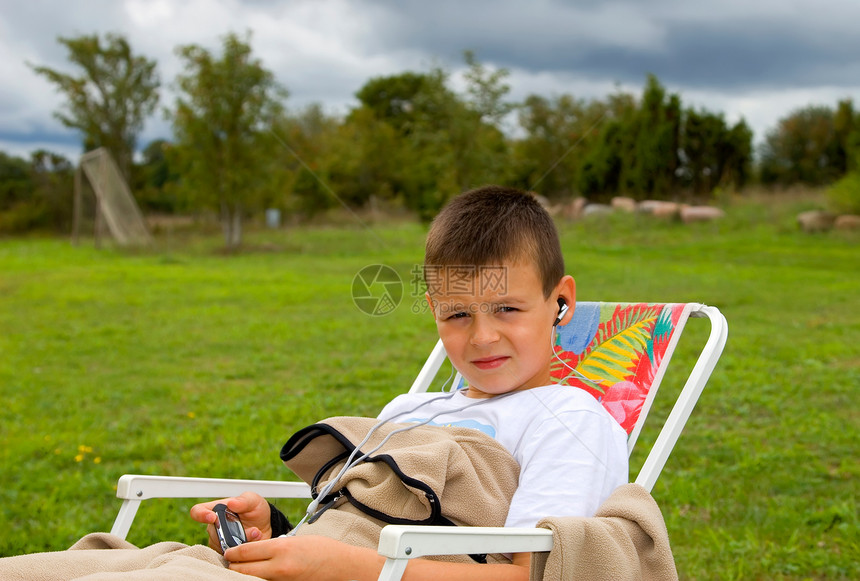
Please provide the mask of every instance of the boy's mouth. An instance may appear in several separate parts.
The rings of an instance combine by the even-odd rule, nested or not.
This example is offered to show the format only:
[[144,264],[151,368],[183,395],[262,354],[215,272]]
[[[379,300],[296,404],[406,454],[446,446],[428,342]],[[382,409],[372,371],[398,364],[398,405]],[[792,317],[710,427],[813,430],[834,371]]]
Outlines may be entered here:
[[482,370],[488,370],[497,368],[504,364],[509,358],[508,356],[495,356],[491,357],[488,357],[472,360],[473,365]]

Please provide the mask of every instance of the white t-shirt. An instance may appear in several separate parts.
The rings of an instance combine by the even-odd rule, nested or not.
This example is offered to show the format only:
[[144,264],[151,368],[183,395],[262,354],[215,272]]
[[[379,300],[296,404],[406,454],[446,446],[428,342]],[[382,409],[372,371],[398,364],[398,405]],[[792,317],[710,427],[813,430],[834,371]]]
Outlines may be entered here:
[[450,398],[433,400],[441,397],[439,393],[404,394],[391,401],[379,415],[379,419],[401,422],[422,421],[435,416],[429,425],[449,425],[479,429],[499,441],[514,457],[520,465],[519,485],[512,500],[506,523],[510,527],[534,527],[541,518],[548,516],[591,516],[615,488],[628,482],[627,434],[593,396],[578,388],[550,385],[484,399],[468,398],[461,392],[454,393]]

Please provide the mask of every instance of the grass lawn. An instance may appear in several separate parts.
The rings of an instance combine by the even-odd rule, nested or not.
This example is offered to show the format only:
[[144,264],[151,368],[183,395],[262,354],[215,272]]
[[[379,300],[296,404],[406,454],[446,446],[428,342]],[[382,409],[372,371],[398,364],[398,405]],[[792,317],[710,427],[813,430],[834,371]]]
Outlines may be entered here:
[[[3,531],[0,555],[63,549],[87,532],[109,529],[120,503],[113,495],[117,478],[125,473],[276,479],[290,476],[277,457],[282,443],[297,429],[329,415],[370,415],[410,384],[436,339],[431,316],[412,312],[418,298],[411,271],[422,259],[424,227],[400,222],[371,226],[299,228],[248,234],[245,252],[224,255],[215,236],[176,235],[159,239],[157,249],[135,252],[70,245],[66,239],[0,239],[0,496]],[[722,223],[683,225],[626,215],[559,225],[569,272],[577,278],[580,300],[696,301],[719,306],[729,319],[730,335],[725,353],[653,492],[666,520],[682,579],[860,579],[860,521],[857,502],[860,348],[860,234],[840,232],[806,236],[797,231],[791,218],[804,202],[787,206],[735,201]],[[200,542],[206,533],[186,516],[193,500],[145,502],[128,539],[141,545],[161,540]],[[392,314],[372,318],[358,310],[350,297],[353,275],[368,264],[389,264],[404,280],[404,300]],[[690,323],[664,387],[669,391],[692,365],[692,350],[706,339],[707,323],[696,319]],[[295,519],[303,504],[283,501],[279,505]],[[654,420],[668,413],[658,400]],[[655,436],[646,426],[644,442]]]

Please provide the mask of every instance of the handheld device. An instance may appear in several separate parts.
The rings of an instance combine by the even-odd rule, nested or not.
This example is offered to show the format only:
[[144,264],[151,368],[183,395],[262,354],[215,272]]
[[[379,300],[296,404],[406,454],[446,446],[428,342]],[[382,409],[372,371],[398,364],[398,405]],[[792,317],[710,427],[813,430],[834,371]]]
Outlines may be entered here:
[[238,515],[230,510],[222,502],[214,506],[212,510],[217,516],[215,527],[217,535],[223,551],[226,551],[228,548],[237,546],[246,542],[246,535],[240,519]]

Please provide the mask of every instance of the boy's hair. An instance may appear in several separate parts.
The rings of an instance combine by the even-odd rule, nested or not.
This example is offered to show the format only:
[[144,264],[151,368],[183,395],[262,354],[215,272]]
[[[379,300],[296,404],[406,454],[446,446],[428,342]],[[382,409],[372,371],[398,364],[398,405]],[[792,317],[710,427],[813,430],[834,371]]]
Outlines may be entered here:
[[471,190],[456,197],[443,208],[433,221],[426,242],[424,268],[425,282],[430,286],[427,267],[464,266],[472,267],[498,265],[505,261],[528,261],[535,265],[542,283],[544,297],[547,298],[564,275],[564,263],[557,231],[553,220],[533,195],[517,189],[490,185]]

